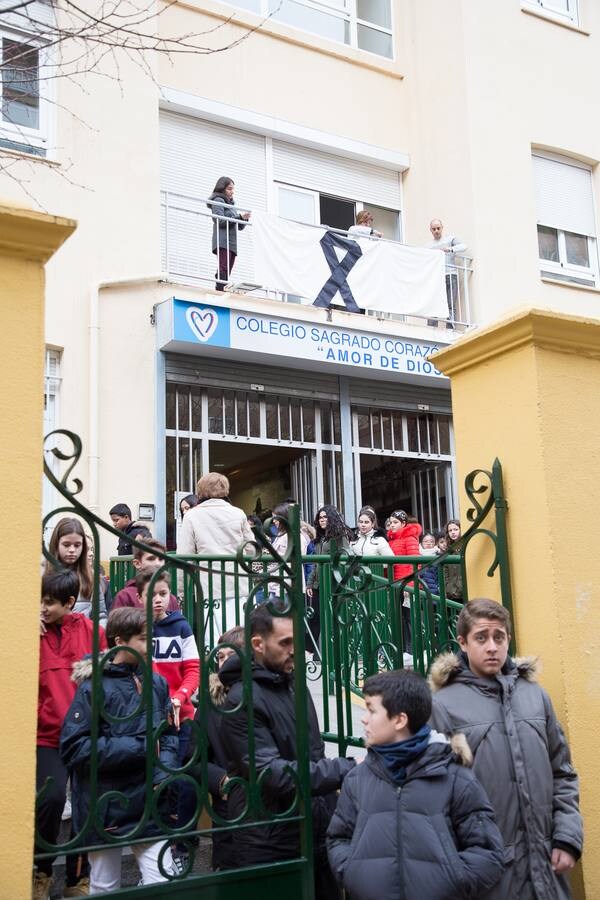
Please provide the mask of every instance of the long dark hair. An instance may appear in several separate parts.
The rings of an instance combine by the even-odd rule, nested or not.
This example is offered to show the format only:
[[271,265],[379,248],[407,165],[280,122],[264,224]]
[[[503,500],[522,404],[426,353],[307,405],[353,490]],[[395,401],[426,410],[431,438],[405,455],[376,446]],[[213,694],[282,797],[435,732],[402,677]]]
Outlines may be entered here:
[[[76,534],[82,538],[82,549],[80,557],[72,567],[61,564],[61,568],[66,569],[70,568],[79,576],[81,597],[91,600],[93,591],[93,582],[92,571],[88,557],[88,542],[82,524],[78,519],[65,517],[60,520],[55,527],[49,542],[49,552],[60,562],[58,547],[61,538],[70,534]],[[57,571],[50,562],[46,560],[45,569],[47,574]]]
[[213,190],[213,193],[224,194],[225,190],[230,184],[234,184],[234,180],[229,177],[225,176],[221,176],[217,181]]
[[[462,539],[462,531],[460,521],[457,519],[450,519],[445,526],[445,530],[444,534],[448,543],[449,548],[452,544],[457,550],[460,546],[460,543]],[[459,537],[454,541],[450,538],[448,532],[448,528],[450,524],[455,524],[459,529]]]
[[[317,541],[331,540],[342,541],[346,539],[349,541],[354,539],[354,535],[352,529],[346,524],[342,515],[335,507],[326,504],[319,508],[315,517],[314,524]],[[319,516],[323,511],[327,517],[327,525],[325,529],[322,529],[319,524]]]

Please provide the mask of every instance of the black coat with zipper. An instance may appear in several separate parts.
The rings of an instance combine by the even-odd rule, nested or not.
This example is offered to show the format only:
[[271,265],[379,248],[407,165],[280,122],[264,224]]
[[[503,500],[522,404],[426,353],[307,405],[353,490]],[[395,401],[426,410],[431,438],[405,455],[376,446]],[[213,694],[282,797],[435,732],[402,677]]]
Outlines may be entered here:
[[503,843],[485,792],[470,770],[456,763],[449,743],[430,743],[421,756],[407,767],[407,778],[402,788],[391,778],[380,757],[370,749],[366,761],[351,772],[346,780],[327,834],[327,844],[331,869],[352,900],[483,900],[486,891],[500,879],[503,869]]
[[[130,665],[107,663],[102,670],[97,752],[98,800],[91,823],[86,824],[90,808],[90,788],[92,741],[92,659],[86,658],[73,666],[73,680],[80,685],[63,724],[60,742],[60,757],[70,772],[72,784],[72,821],[76,833],[85,828],[85,841],[103,840],[102,829],[116,835],[130,834],[142,819],[147,799],[146,774],[146,756],[151,752],[154,758],[170,769],[177,769],[178,736],[171,722],[171,708],[168,684],[162,676],[152,672],[152,726],[154,734],[163,721],[169,723],[152,749],[148,745],[154,738],[147,733],[146,707],[143,696],[143,671]],[[163,824],[168,825],[167,795],[164,789],[158,797],[158,812],[151,815],[136,837],[155,837],[164,831]],[[167,778],[170,773],[154,764],[151,790]],[[113,717],[110,722],[103,717],[103,711]]]
[[[265,810],[260,820],[272,820],[266,825],[241,829],[235,837],[237,867],[294,858],[300,853],[298,822],[290,823],[271,819],[273,814],[282,814],[292,806],[297,790],[297,783],[292,772],[297,769],[296,750],[296,713],[293,676],[275,672],[254,663],[252,667],[253,708],[256,770],[262,787],[261,795]],[[312,698],[308,695],[309,762],[312,797],[313,837],[316,858],[325,858],[325,833],[336,803],[337,793],[345,776],[355,765],[354,759],[325,758],[324,747]],[[240,706],[237,712],[224,716],[221,725],[221,736],[228,759],[227,771],[246,780],[249,774],[248,711],[242,704],[243,694],[241,662],[237,655],[228,659],[218,675],[229,691],[224,709],[232,710]],[[246,792],[239,786],[235,786],[229,795],[229,817],[242,816],[247,803]],[[257,815],[249,816],[243,821],[252,821]]]

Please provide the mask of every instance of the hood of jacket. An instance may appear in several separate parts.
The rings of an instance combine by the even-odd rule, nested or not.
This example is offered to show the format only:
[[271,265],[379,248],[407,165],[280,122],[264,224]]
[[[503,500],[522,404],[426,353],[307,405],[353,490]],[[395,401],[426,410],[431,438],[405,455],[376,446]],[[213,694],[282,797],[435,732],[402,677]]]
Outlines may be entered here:
[[[287,674],[272,671],[253,660],[251,668],[251,674],[252,680],[259,684],[274,688],[281,687],[288,688],[293,677],[293,673]],[[242,680],[242,662],[238,655],[236,654],[225,661],[222,667],[219,671],[218,676],[225,688],[228,689],[234,684]]]
[[316,529],[310,524],[306,522],[302,521],[300,527],[301,531],[307,536],[309,542],[315,540],[316,536]]
[[[429,738],[429,743],[419,758],[407,766],[407,774],[409,778],[418,777],[430,777],[441,773],[452,761],[466,768],[471,768],[473,761],[473,757],[464,734],[456,733],[450,738],[432,729]],[[380,774],[386,771],[377,751],[369,749],[367,759],[371,761],[371,767],[377,770]]]
[[211,201],[216,201],[225,203],[229,205],[233,205],[234,203],[233,199],[228,199],[224,193],[218,192],[213,192],[208,199],[207,205],[209,209],[213,209]]
[[[79,686],[87,680],[91,679],[93,668],[93,659],[90,654],[72,665],[72,671],[71,680]],[[109,662],[104,665],[101,675],[111,677],[129,677],[134,673],[138,674],[138,677],[143,677],[143,673],[139,668],[135,668],[127,664],[117,664]],[[97,659],[99,664],[105,658],[106,654],[100,654]]]
[[223,683],[217,673],[211,673],[209,676],[209,692],[212,703],[216,706],[223,706],[227,697],[228,689]]
[[[436,692],[455,681],[488,683],[488,679],[482,679],[475,675],[469,668],[466,655],[462,652],[458,654],[452,653],[446,653],[439,656],[432,665],[429,676],[429,682],[432,692]],[[529,681],[535,681],[539,668],[539,660],[535,657],[514,658],[508,657],[502,670],[503,675],[514,675]]]
[[159,629],[163,626],[170,626],[176,622],[183,621],[187,623],[186,617],[179,611],[174,611],[170,612],[168,611],[166,616],[163,619],[154,621],[153,628],[157,628]]

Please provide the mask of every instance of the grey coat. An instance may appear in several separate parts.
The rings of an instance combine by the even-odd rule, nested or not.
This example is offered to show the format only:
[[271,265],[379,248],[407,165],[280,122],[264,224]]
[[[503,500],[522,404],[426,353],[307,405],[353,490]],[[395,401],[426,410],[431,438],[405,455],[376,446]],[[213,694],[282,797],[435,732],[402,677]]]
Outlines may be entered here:
[[[468,768],[458,764],[449,744],[433,731],[428,747],[407,769],[407,779],[402,787],[392,780],[379,756],[371,749],[365,762],[350,772],[345,779],[338,804],[327,833],[327,845],[332,872],[354,900],[479,900],[501,877],[504,866],[503,844],[489,802],[481,786]],[[465,742],[466,755],[471,756]]]
[[507,848],[506,856],[507,870],[501,882],[489,895],[490,900],[563,900],[571,897],[567,878],[553,874],[550,861],[552,849],[557,846],[579,857],[583,844],[582,821],[578,806],[578,779],[571,763],[569,748],[548,696],[535,680],[536,661],[532,659],[508,659],[501,673],[493,679],[480,678],[470,671],[465,655],[441,655],[431,668],[430,681],[434,693],[431,725],[446,734],[464,732],[474,757],[474,771],[488,794]]
[[224,194],[212,192],[207,205],[216,216],[225,217],[230,220],[236,221],[227,221],[221,218],[213,218],[212,252],[216,254],[219,249],[227,249],[237,255],[237,240],[238,230],[245,228],[246,222],[231,200],[227,199]]

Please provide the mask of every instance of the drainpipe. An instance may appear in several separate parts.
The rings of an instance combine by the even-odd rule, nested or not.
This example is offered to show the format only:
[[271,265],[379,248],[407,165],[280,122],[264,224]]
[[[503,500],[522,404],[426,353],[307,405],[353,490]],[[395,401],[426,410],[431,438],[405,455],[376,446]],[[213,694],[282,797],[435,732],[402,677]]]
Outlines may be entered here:
[[88,437],[88,509],[97,514],[99,510],[99,396],[99,344],[100,336],[99,313],[99,291],[107,287],[131,286],[148,283],[160,283],[168,280],[168,276],[162,273],[157,275],[123,277],[95,282],[90,288],[89,307],[89,346]]

